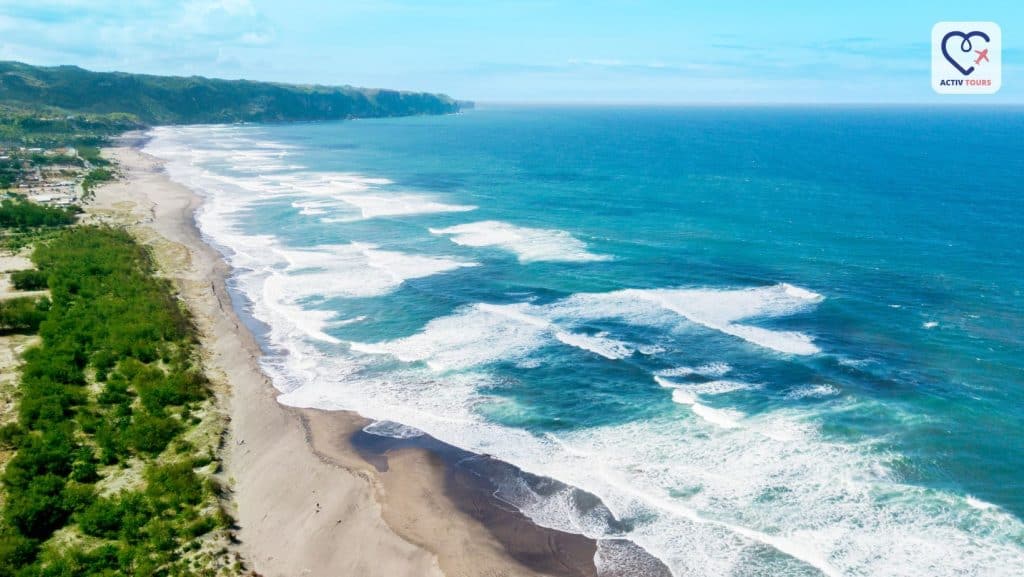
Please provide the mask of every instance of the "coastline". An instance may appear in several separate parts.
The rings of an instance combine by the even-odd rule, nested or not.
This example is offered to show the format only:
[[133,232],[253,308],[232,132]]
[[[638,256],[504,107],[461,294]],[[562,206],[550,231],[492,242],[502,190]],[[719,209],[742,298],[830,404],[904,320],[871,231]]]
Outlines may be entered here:
[[168,179],[160,161],[139,151],[141,139],[136,136],[122,141],[128,145],[103,150],[120,168],[122,179],[97,188],[95,198],[85,209],[89,220],[127,226],[138,239],[152,249],[161,274],[173,280],[199,328],[206,367],[229,425],[224,441],[225,473],[236,509],[238,549],[252,570],[261,575],[427,575],[589,576],[598,574],[594,560],[597,544],[593,539],[540,527],[478,486],[457,482],[459,469],[443,457],[446,445],[436,442],[434,447],[396,447],[375,459],[360,451],[351,441],[369,421],[352,412],[288,408],[276,402],[277,392],[259,367],[260,349],[257,341],[234,311],[225,283],[230,269],[215,250],[204,242],[192,216],[202,201],[193,191]]

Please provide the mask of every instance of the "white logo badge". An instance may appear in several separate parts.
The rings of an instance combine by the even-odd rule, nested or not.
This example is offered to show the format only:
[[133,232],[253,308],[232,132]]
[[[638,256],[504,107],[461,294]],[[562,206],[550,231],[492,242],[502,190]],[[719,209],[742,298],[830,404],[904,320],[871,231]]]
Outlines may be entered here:
[[932,28],[932,87],[939,94],[993,94],[999,90],[1001,83],[1001,31],[998,25],[992,22],[939,22]]

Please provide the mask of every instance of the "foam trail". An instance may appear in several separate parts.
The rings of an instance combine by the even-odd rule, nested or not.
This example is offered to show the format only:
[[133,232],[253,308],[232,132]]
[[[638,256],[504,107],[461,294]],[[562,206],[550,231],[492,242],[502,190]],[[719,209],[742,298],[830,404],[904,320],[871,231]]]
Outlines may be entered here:
[[617,341],[596,335],[594,336],[583,334],[572,333],[559,330],[555,332],[556,339],[563,343],[578,348],[592,352],[610,360],[615,360],[627,357],[633,354],[633,349],[621,341]]
[[691,322],[741,339],[764,348],[787,354],[808,355],[820,352],[810,336],[799,332],[773,330],[738,322],[742,320],[784,317],[810,310],[823,300],[822,296],[804,289],[784,283],[772,286],[744,289],[628,289],[606,293],[580,293],[562,303],[560,307],[591,317],[621,318],[638,324],[659,325],[666,323],[664,312],[670,312]]
[[326,327],[334,317],[334,313],[316,310],[299,304],[310,299],[318,299],[378,296],[392,291],[406,281],[448,272],[476,264],[443,258],[427,257],[377,249],[375,245],[356,243],[345,245],[328,245],[299,249],[283,247],[278,243],[272,242],[263,248],[274,263],[263,267],[259,272],[261,283],[261,301],[275,310],[269,315],[273,319],[287,319],[292,323],[300,323],[305,333],[319,340],[335,344],[340,341],[326,333]]
[[661,386],[674,389],[672,393],[672,399],[675,403],[689,406],[693,413],[709,423],[725,428],[736,428],[740,426],[738,421],[743,418],[743,414],[737,411],[724,409],[717,409],[701,404],[697,393],[687,388],[676,388],[678,385],[656,376],[655,379]]
[[338,199],[359,209],[363,219],[368,219],[392,216],[401,216],[450,212],[465,212],[475,210],[477,206],[448,204],[434,201],[422,195],[405,194],[393,195],[338,195]]
[[527,263],[543,261],[566,262],[582,262],[611,260],[610,256],[591,253],[587,250],[586,244],[564,231],[521,227],[498,221],[482,221],[438,229],[431,228],[429,232],[439,235],[449,235],[455,244],[474,247],[497,247],[516,254],[520,263]]
[[706,377],[715,378],[721,377],[729,373],[733,368],[726,363],[720,362],[711,362],[695,368],[687,367],[679,367],[658,371],[657,374],[664,377],[679,377],[693,375],[695,374]]
[[[814,293],[788,285],[777,285],[758,289],[716,290],[709,289],[645,290],[630,289],[608,293],[581,293],[547,305],[498,305],[478,303],[447,317],[432,320],[418,335],[388,342],[353,344],[353,349],[365,353],[389,354],[405,362],[423,361],[438,370],[459,370],[507,358],[519,359],[543,345],[552,336],[560,342],[598,354],[613,361],[633,354],[635,347],[606,337],[561,330],[561,323],[620,318],[634,323],[659,325],[666,322],[664,311],[685,312],[685,318],[729,334],[747,334],[759,330],[772,349],[793,352],[793,341],[809,343],[810,338],[802,334],[764,329],[737,324],[733,321],[751,316],[780,316],[804,310],[821,299]],[[709,364],[700,369],[710,374],[728,371],[729,367],[723,364]]]
[[795,400],[811,398],[824,398],[836,396],[840,394],[840,390],[831,385],[825,384],[819,385],[810,385],[794,389],[786,394],[786,399]]
[[709,407],[700,403],[695,402],[690,405],[693,412],[705,420],[718,426],[726,428],[736,428],[740,426],[738,422],[743,416],[742,413],[735,411]]
[[555,341],[613,360],[621,359],[632,354],[633,348],[626,343],[604,336],[570,332],[544,316],[547,309],[525,303],[509,305],[479,303],[461,309],[452,315],[432,320],[419,333],[405,338],[377,343],[351,343],[352,349],[359,352],[377,354],[387,354],[406,362],[422,361],[435,370],[441,371],[467,369],[501,360],[522,359],[540,347]]
[[695,394],[702,395],[716,395],[730,393],[738,391],[751,390],[759,388],[759,386],[747,383],[737,381],[721,380],[711,381],[700,383],[682,383],[670,380],[660,374],[656,374],[653,379],[661,386],[665,388],[684,389]]

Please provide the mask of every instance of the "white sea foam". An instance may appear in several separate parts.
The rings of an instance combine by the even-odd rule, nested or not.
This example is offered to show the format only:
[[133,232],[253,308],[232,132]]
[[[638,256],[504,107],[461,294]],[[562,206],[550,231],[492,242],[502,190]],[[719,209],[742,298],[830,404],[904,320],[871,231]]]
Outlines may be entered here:
[[391,421],[385,420],[381,420],[372,423],[363,428],[363,431],[374,435],[399,439],[406,439],[419,437],[424,435],[423,431],[412,427]]
[[555,331],[555,337],[561,342],[585,350],[589,351],[611,360],[621,359],[630,356],[635,350],[623,342],[598,335],[590,335],[560,331]]
[[671,312],[693,323],[739,338],[756,345],[783,353],[801,355],[815,354],[820,351],[809,335],[792,331],[773,330],[742,323],[738,321],[783,317],[810,310],[823,300],[823,296],[785,283],[772,286],[744,289],[629,289],[605,293],[576,294],[559,305],[592,318],[618,318],[637,324],[662,325],[666,323],[665,311]]
[[[481,303],[464,308],[449,316],[432,320],[421,332],[413,336],[382,343],[354,343],[352,349],[366,353],[389,354],[405,362],[422,361],[437,370],[458,370],[505,359],[519,359],[554,339],[614,360],[629,356],[636,347],[606,336],[591,335],[571,330],[572,324],[584,321],[619,318],[636,324],[665,325],[667,312],[678,314],[693,322],[735,336],[757,331],[767,336],[753,342],[780,351],[807,354],[817,350],[806,335],[738,324],[734,321],[753,316],[767,317],[780,316],[804,310],[820,300],[821,296],[786,285],[776,285],[757,289],[718,290],[704,289],[644,290],[630,289],[608,293],[581,293],[547,305],[518,304],[500,305]],[[723,363],[710,363],[698,369],[707,375],[724,374],[730,368]],[[796,341],[810,348],[802,350],[795,346]]]
[[738,411],[725,409],[718,409],[694,402],[691,406],[694,413],[709,422],[721,427],[728,428],[735,428],[739,426],[738,422],[744,415]]
[[405,362],[422,361],[435,370],[441,371],[465,369],[501,360],[522,359],[538,348],[555,341],[613,360],[632,354],[633,350],[628,344],[606,336],[584,334],[565,329],[546,317],[546,309],[526,303],[503,305],[479,303],[462,309],[451,315],[432,320],[417,334],[400,339],[378,343],[352,343],[352,349],[364,353],[389,354]]
[[686,405],[694,405],[697,401],[697,396],[691,391],[683,389],[674,389],[672,392],[672,400],[676,403]]
[[331,208],[336,208],[336,204],[328,200],[312,199],[314,200],[297,200],[292,203],[292,207],[300,209],[300,214],[307,216],[326,214]]
[[335,326],[344,326],[359,323],[366,320],[367,316],[363,315],[359,315],[359,316],[347,319],[343,319],[335,321]]
[[359,209],[363,218],[368,219],[381,217],[452,212],[465,212],[474,210],[478,207],[471,205],[465,205],[447,204],[435,201],[423,195],[407,194],[379,195],[363,194],[365,195],[338,195],[338,199]]
[[641,354],[647,356],[655,356],[659,354],[663,353],[667,350],[664,346],[655,344],[653,345],[639,345],[636,350]]
[[689,289],[667,290],[627,291],[638,298],[650,300],[696,323],[740,338],[757,345],[784,353],[806,355],[820,352],[809,336],[797,332],[772,330],[736,322],[746,319],[780,317],[807,310],[824,298],[813,292],[786,284],[769,287],[735,290]]
[[741,391],[754,390],[760,388],[760,385],[737,381],[725,380],[717,380],[696,384],[688,385],[688,387],[698,394],[705,395],[717,395]]
[[660,376],[654,376],[655,381],[663,387],[672,389],[672,399],[674,403],[690,406],[693,413],[706,421],[719,427],[734,428],[740,426],[739,421],[745,416],[740,412],[735,410],[714,408],[700,403],[700,394],[712,395],[749,389],[753,386],[743,383],[724,381],[716,381],[708,383],[694,384],[686,384],[674,382]]
[[737,381],[723,380],[718,380],[699,383],[691,383],[674,381],[660,375],[656,374],[653,379],[661,386],[665,388],[678,389],[683,389],[691,393],[699,395],[719,395],[738,391],[753,390],[761,387],[758,385]]
[[692,375],[698,375],[711,378],[721,377],[729,373],[733,368],[726,363],[720,362],[711,362],[699,366],[695,368],[691,367],[677,367],[658,371],[657,375],[665,377],[680,377]]
[[998,507],[993,504],[979,499],[968,494],[965,498],[966,503],[972,507],[983,511],[988,510],[995,509]]
[[431,228],[429,232],[439,235],[449,235],[453,243],[474,247],[497,247],[516,254],[520,262],[525,263],[542,261],[579,262],[611,260],[609,256],[596,254],[589,252],[585,243],[577,239],[566,231],[521,227],[498,221],[482,221],[438,229]]
[[732,367],[726,363],[720,362],[713,362],[701,365],[696,368],[696,372],[702,376],[711,377],[721,377],[729,373],[732,369]]
[[[744,575],[916,577],[1011,577],[1024,565],[1024,523],[1003,510],[936,489],[906,485],[890,466],[903,458],[886,452],[887,443],[839,442],[819,432],[813,412],[786,408],[766,414],[726,415],[737,426],[721,426],[703,418],[680,418],[678,411],[617,425],[598,426],[542,436],[484,420],[479,409],[494,401],[482,392],[495,381],[472,367],[442,376],[410,365],[385,373],[367,368],[379,358],[347,355],[344,347],[314,342],[302,331],[291,330],[292,316],[272,313],[260,288],[271,272],[298,273],[297,263],[316,264],[304,254],[290,261],[275,251],[277,239],[241,234],[231,222],[248,201],[199,176],[208,200],[199,221],[204,233],[247,269],[238,278],[239,288],[252,300],[256,316],[268,321],[271,347],[285,354],[266,356],[265,366],[286,405],[353,410],[374,419],[386,419],[425,431],[445,442],[504,460],[536,474],[556,478],[598,495],[617,517],[631,522],[625,532],[610,530],[593,517],[579,514],[568,494],[538,495],[525,488],[506,496],[536,522],[600,539],[597,560],[600,570],[612,572],[631,561],[625,551],[615,551],[613,539],[625,537],[638,543],[664,561],[675,574],[699,577]],[[517,318],[497,319],[516,346],[495,342],[509,358],[540,343],[559,343],[553,331],[583,332],[577,320],[612,318],[646,326],[673,327],[665,313],[725,333],[740,320],[777,316],[810,309],[819,299],[769,287],[751,295],[720,294],[685,300],[687,289],[672,290],[673,300],[639,291],[584,295],[520,312],[541,321]],[[496,320],[493,311],[469,306],[448,317],[436,319],[411,339],[428,334],[434,322],[493,338],[475,323]],[[457,352],[419,337],[427,358],[482,355],[470,337]],[[753,300],[780,301],[761,307],[738,306],[735,301]],[[231,138],[240,130],[228,126],[217,133]],[[196,173],[170,171],[183,181]],[[206,143],[206,132],[194,131],[197,142]],[[176,148],[156,138],[155,147]],[[451,332],[430,337],[461,337]]]
[[819,384],[817,385],[809,385],[796,388],[788,392],[785,397],[791,400],[796,400],[810,398],[824,398],[831,397],[841,394],[838,388],[828,384]]
[[927,321],[922,324],[923,329],[931,329],[937,327],[939,323],[935,321]]
[[[146,146],[146,151],[156,156],[172,161],[170,167],[176,179],[205,190],[220,188],[220,192],[226,192],[219,184],[258,193],[242,200],[249,202],[271,198],[293,198],[292,204],[305,216],[319,216],[323,222],[346,222],[383,217],[405,216],[446,212],[462,212],[474,210],[475,206],[445,203],[433,195],[396,189],[392,181],[351,173],[306,171],[301,165],[281,163],[282,159],[292,153],[290,147],[270,142],[231,137],[221,140],[214,136],[208,146],[184,148],[175,144],[189,140],[188,135],[197,132],[190,128],[165,128],[154,130],[157,137]],[[236,174],[232,175],[195,167],[224,162]]]
[[[171,177],[203,192],[206,200],[196,219],[203,233],[226,252],[229,261],[235,269],[240,287],[254,302],[256,317],[288,338],[302,335],[330,344],[338,344],[338,340],[327,333],[331,326],[345,324],[344,320],[336,322],[334,311],[316,309],[316,304],[327,299],[378,296],[394,290],[409,280],[450,272],[476,263],[449,258],[409,254],[384,249],[369,243],[289,247],[273,236],[245,234],[234,223],[258,202],[280,198],[290,199],[292,205],[309,214],[322,214],[338,210],[343,204],[337,197],[366,191],[388,185],[390,181],[346,173],[315,173],[265,174],[265,161],[288,153],[288,148],[264,142],[247,143],[247,150],[220,149],[217,134],[202,141],[210,148],[184,149],[174,146],[175,138],[187,140],[197,130],[186,128],[161,128],[146,150],[168,160],[167,168]],[[244,173],[231,175],[209,171],[204,165],[210,161],[229,162]],[[233,147],[245,144],[245,140],[231,135],[227,140]]]
[[[266,260],[264,267],[252,269],[260,288],[261,300],[277,310],[275,317],[288,317],[306,320],[300,325],[311,337],[334,343],[339,342],[325,333],[326,327],[333,318],[333,314],[309,308],[300,304],[311,299],[344,298],[378,296],[390,292],[408,280],[440,274],[475,264],[449,259],[414,255],[382,250],[371,244],[325,245],[301,249],[283,247],[275,242],[264,247]],[[241,278],[246,279],[249,275],[243,273]]]

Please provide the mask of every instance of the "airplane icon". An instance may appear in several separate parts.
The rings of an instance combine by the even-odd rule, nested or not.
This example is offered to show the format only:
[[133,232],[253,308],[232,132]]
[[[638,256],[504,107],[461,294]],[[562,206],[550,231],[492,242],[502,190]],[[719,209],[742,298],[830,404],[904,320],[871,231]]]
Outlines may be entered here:
[[989,63],[988,52],[987,48],[983,50],[976,50],[974,51],[978,56],[974,63],[975,65],[979,65],[983,60]]

